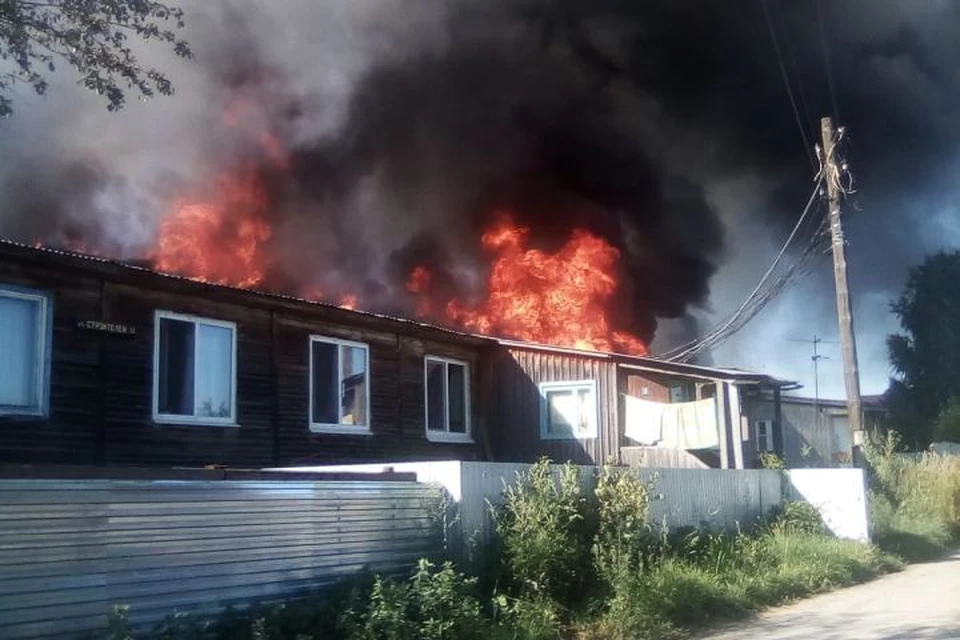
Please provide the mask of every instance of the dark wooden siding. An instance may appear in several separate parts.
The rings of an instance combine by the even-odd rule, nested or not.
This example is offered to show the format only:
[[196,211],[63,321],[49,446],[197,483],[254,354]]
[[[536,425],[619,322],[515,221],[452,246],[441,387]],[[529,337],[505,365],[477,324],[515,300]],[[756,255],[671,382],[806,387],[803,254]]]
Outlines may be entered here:
[[[484,344],[430,328],[222,288],[217,288],[118,267],[72,258],[73,269],[44,254],[19,261],[0,256],[0,284],[32,289],[49,295],[52,301],[53,329],[49,416],[44,418],[0,417],[0,463],[29,464],[84,464],[182,466],[223,465],[238,467],[278,466],[304,462],[398,461],[416,459],[476,459],[482,455],[478,445],[428,442],[425,432],[423,372],[425,354],[451,357],[470,362],[472,425],[476,440],[484,422],[480,414],[481,364]],[[154,311],[162,310],[237,323],[237,427],[155,424],[152,416]],[[308,422],[308,343],[312,333],[366,342],[370,347],[372,436],[312,434]],[[101,320],[136,327],[134,336],[96,333],[77,329],[76,320]]]
[[621,376],[621,392],[653,402],[668,403],[671,401],[670,388],[663,380],[655,380],[653,376],[645,375],[630,371],[625,371]]
[[[509,348],[502,353],[495,364],[494,403],[490,417],[495,459],[499,461],[526,462],[546,455],[557,462],[600,463],[618,455],[619,441],[616,365],[602,356],[517,348]],[[540,440],[540,398],[538,385],[542,382],[595,380],[597,384],[599,418],[597,438],[577,440]]]
[[25,269],[21,264],[0,260],[0,286],[12,286],[33,289],[50,297],[53,322],[50,387],[50,412],[47,419],[0,416],[0,454],[4,461],[19,462],[79,463],[93,461],[97,450],[98,434],[99,351],[97,343],[76,332],[72,317],[99,316],[99,281],[51,268]]
[[[453,357],[470,363],[472,425],[478,424],[477,374],[479,361],[477,352],[441,342],[417,340],[395,332],[351,328],[302,316],[278,316],[276,320],[278,383],[278,459],[284,464],[348,463],[374,460],[431,459],[473,459],[477,457],[476,447],[471,445],[428,442],[425,432],[424,389],[424,355]],[[371,378],[370,391],[371,435],[352,435],[312,433],[308,423],[309,338],[312,334],[364,343],[369,347]]]
[[[104,286],[104,320],[137,326],[135,338],[99,337],[107,346],[103,369],[106,376],[105,462],[109,464],[119,463],[198,466],[207,465],[262,466],[272,463],[271,411],[273,402],[272,389],[270,317],[268,312],[195,296],[178,295],[121,285]],[[156,309],[237,323],[237,422],[240,428],[187,424],[154,424],[152,419],[153,399],[154,317]]]

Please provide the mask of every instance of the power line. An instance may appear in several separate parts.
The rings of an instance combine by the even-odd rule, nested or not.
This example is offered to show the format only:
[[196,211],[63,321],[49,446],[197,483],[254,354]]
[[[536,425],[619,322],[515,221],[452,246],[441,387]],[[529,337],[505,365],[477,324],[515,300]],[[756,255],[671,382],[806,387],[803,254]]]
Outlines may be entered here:
[[780,45],[767,4],[767,0],[761,0],[769,31],[775,48],[782,77],[802,139],[805,153],[810,161],[813,168],[816,169],[816,165],[811,150],[811,145],[804,127],[793,91],[790,84]]
[[[829,228],[824,217],[811,218],[809,214],[818,195],[822,195],[822,186],[826,180],[846,193],[852,192],[852,179],[846,169],[846,163],[841,163],[842,172],[834,168],[827,173],[821,163],[815,179],[815,186],[800,217],[773,262],[737,310],[702,337],[680,346],[660,356],[666,360],[685,361],[706,349],[712,348],[729,338],[741,329],[801,275],[807,273],[809,260],[817,254],[828,253]],[[817,169],[816,162],[821,160],[819,145],[814,145],[814,153],[810,153],[811,145],[806,132],[784,59],[784,53],[766,0],[761,0],[767,24],[778,60],[781,74],[804,146],[813,167]],[[779,277],[774,276],[797,236],[808,236],[808,241],[795,259],[785,265]],[[836,105],[821,13],[821,46],[824,52],[832,98],[836,109]],[[798,80],[798,89],[801,93],[805,112],[809,116],[809,109],[802,91],[802,84]],[[796,60],[791,57],[793,72],[797,75]],[[844,136],[842,128],[832,147]],[[787,30],[783,28],[785,40],[784,45],[788,43]],[[848,184],[842,184],[845,177]],[[787,49],[787,55],[793,54]],[[819,0],[817,8],[820,13]]]
[[744,326],[787,286],[798,267],[815,251],[817,235],[810,239],[798,259],[786,267],[786,273],[769,285],[773,275],[806,221],[823,184],[824,174],[819,172],[813,190],[800,216],[773,262],[763,275],[756,286],[746,298],[737,310],[703,337],[671,350],[661,357],[666,360],[687,360],[705,349],[716,345],[733,335]]
[[783,36],[783,47],[786,53],[789,64],[790,71],[795,79],[798,93],[805,118],[805,124],[809,127],[809,131],[816,131],[816,122],[812,115],[806,96],[802,79],[794,52],[794,48],[791,44],[789,30],[786,28],[783,17],[783,12],[781,11],[779,17],[778,24]]
[[839,122],[840,118],[838,109],[828,48],[825,30],[825,23],[822,10],[821,0],[815,0],[819,27],[821,50],[827,77],[829,91],[832,103],[834,119]]

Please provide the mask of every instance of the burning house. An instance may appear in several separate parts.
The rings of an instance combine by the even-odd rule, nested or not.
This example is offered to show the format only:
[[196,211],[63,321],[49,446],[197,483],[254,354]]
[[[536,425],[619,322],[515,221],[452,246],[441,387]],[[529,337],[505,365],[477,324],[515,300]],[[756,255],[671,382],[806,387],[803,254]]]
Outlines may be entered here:
[[[442,458],[528,461],[541,455],[582,462],[622,461],[720,466],[749,466],[753,427],[742,411],[751,393],[777,390],[783,383],[764,375],[656,361],[647,355],[660,318],[681,318],[704,300],[723,249],[724,224],[685,162],[673,168],[630,121],[637,104],[608,96],[564,55],[531,55],[518,62],[509,30],[483,35],[471,17],[468,31],[444,57],[427,51],[370,66],[341,101],[304,90],[302,67],[287,75],[230,30],[228,43],[207,59],[209,101],[190,114],[191,128],[169,130],[171,158],[125,146],[114,155],[85,144],[80,155],[29,160],[0,174],[0,238],[0,307],[0,360],[9,364],[0,375],[0,459],[6,463],[276,466],[313,463]],[[142,174],[122,158],[146,162]]]
[[752,465],[757,435],[745,410],[753,394],[778,392],[783,383],[764,375],[666,362],[611,350],[636,344],[615,335],[610,339],[570,324],[570,337],[588,341],[550,346],[480,334],[486,321],[480,312],[466,324],[472,332],[251,289],[204,282],[104,258],[3,241],[0,248],[0,459],[6,465],[33,464],[253,467],[411,459],[471,459],[529,461],[546,454],[556,460],[743,467]]

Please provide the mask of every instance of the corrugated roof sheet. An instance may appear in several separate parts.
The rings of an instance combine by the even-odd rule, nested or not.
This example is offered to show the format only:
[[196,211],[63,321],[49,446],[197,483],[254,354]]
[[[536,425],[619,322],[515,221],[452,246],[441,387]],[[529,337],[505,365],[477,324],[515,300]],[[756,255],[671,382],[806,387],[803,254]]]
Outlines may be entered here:
[[796,384],[767,375],[734,369],[708,367],[664,361],[654,358],[607,352],[584,350],[505,339],[460,331],[432,323],[356,309],[346,309],[337,305],[280,293],[205,282],[184,276],[163,272],[144,266],[125,261],[51,247],[35,246],[0,238],[0,248],[27,254],[55,256],[92,265],[107,266],[129,272],[160,277],[193,286],[229,290],[256,297],[294,302],[334,310],[341,313],[350,314],[436,331],[466,339],[532,350],[572,353],[595,358],[614,359],[619,363],[628,365],[632,364],[662,371],[734,379],[756,379],[783,386]]
[[85,262],[95,265],[108,266],[133,273],[137,272],[147,275],[156,276],[190,285],[232,291],[261,298],[281,300],[305,304],[376,319],[424,328],[474,340],[480,340],[495,343],[491,337],[473,334],[430,323],[357,309],[349,309],[326,302],[313,300],[291,295],[263,290],[237,287],[231,285],[207,282],[184,276],[160,271],[130,262],[51,247],[35,246],[0,238],[0,246],[29,253],[54,256]]

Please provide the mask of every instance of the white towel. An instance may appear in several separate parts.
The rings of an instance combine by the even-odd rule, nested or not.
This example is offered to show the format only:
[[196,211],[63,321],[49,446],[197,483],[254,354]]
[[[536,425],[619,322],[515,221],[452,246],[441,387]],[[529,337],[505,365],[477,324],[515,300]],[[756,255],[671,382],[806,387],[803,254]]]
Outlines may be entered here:
[[663,407],[668,406],[660,403],[643,400],[629,395],[624,395],[624,420],[625,436],[643,445],[652,445],[660,442],[662,435],[661,431]]
[[719,449],[719,430],[716,412],[716,402],[714,397],[702,400],[693,402],[666,404],[663,409],[661,422],[662,444],[667,447],[690,450],[695,449]]

